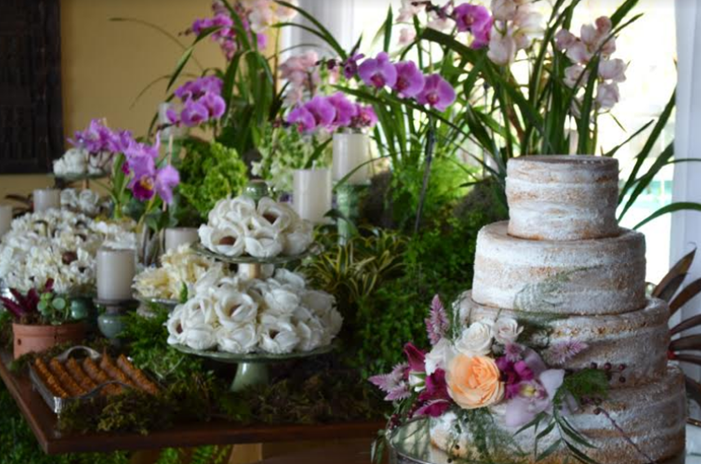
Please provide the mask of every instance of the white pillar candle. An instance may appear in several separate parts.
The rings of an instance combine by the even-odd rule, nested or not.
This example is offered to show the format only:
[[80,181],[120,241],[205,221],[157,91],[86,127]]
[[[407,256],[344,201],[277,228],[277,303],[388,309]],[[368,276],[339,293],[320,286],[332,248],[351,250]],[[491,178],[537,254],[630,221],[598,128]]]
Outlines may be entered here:
[[33,193],[34,212],[42,212],[54,208],[60,209],[60,190],[56,189],[37,189]]
[[332,208],[332,192],[331,173],[329,169],[310,169],[306,170],[295,170],[293,174],[294,178],[293,199],[293,207],[300,217],[317,224],[326,222],[325,214]]
[[333,178],[336,183],[355,170],[353,174],[346,182],[350,184],[361,184],[368,183],[371,176],[371,169],[370,163],[369,139],[366,134],[358,133],[336,133],[333,137]]
[[11,226],[13,218],[12,210],[12,206],[6,205],[0,205],[0,238],[11,229]]
[[132,282],[135,275],[136,267],[136,254],[134,250],[128,249],[115,249],[103,247],[98,250],[97,257],[97,290],[98,298],[102,300],[110,300],[115,301],[132,299]]
[[178,248],[182,245],[190,245],[198,242],[199,240],[198,229],[194,228],[186,228],[169,228],[165,230],[165,251],[167,252]]

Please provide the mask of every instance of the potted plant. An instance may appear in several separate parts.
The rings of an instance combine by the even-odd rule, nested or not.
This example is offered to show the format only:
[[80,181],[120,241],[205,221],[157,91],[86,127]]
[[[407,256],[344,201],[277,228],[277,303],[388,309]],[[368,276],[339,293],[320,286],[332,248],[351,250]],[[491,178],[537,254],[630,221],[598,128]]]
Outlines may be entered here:
[[10,289],[12,298],[0,297],[0,301],[13,317],[14,359],[31,352],[41,352],[60,344],[70,342],[80,342],[85,338],[86,326],[83,320],[85,314],[81,311],[76,310],[77,306],[71,304],[68,297],[55,294],[52,289],[54,283],[50,279],[42,289],[31,289],[25,296],[15,289]]

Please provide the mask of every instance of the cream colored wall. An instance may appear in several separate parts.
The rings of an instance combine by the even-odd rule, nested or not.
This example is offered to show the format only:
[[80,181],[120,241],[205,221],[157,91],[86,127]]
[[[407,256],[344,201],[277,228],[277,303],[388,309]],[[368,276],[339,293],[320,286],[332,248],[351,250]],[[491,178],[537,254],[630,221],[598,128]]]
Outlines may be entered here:
[[[136,102],[135,98],[150,82],[172,71],[182,51],[176,44],[156,31],[140,24],[110,21],[111,17],[134,18],[157,24],[175,36],[186,29],[195,18],[211,15],[209,0],[61,0],[61,36],[64,131],[67,136],[86,126],[92,118],[106,118],[111,127],[128,129],[139,135],[144,133],[164,96],[166,80],[159,82]],[[34,189],[51,185],[52,179],[46,175],[0,175],[0,201],[9,193],[29,194]],[[216,45],[204,40],[198,46],[195,56],[203,67],[221,66],[224,58]],[[200,73],[198,66],[190,65],[185,69],[192,73]],[[179,38],[185,44],[191,43],[192,36]]]

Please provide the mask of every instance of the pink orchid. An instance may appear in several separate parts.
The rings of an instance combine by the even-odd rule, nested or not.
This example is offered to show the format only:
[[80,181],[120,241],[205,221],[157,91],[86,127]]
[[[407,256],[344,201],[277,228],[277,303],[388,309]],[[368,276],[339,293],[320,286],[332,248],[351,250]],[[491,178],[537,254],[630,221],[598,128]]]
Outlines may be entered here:
[[608,109],[613,108],[614,105],[620,101],[620,94],[618,86],[616,83],[609,83],[607,84],[600,84],[597,89],[596,101],[600,108],[604,109]]
[[414,62],[410,61],[404,61],[394,65],[397,77],[393,88],[401,98],[409,98],[414,97],[417,95],[423,90],[425,82],[425,77]]
[[610,80],[617,83],[626,81],[625,73],[627,65],[622,59],[608,59],[610,60],[605,60],[599,63],[598,70],[600,77],[605,80]]
[[494,28],[491,33],[489,44],[488,57],[492,62],[498,65],[505,66],[512,64],[515,59],[517,50],[517,45],[513,36],[513,32],[509,29],[503,32]]
[[457,29],[460,32],[469,32],[474,33],[475,29],[480,31],[488,25],[491,29],[492,18],[488,9],[481,5],[475,5],[467,3],[463,3],[454,8],[453,13],[453,17],[456,23]]
[[438,74],[432,74],[425,79],[425,84],[423,89],[417,97],[417,102],[423,105],[427,104],[441,111],[445,111],[447,107],[451,105],[456,100],[456,93],[453,87],[444,79]]
[[394,66],[389,60],[387,53],[381,52],[374,59],[370,58],[365,60],[358,68],[358,73],[365,84],[379,89],[387,86],[391,87],[395,85],[397,78],[397,72]]
[[338,92],[328,97],[328,101],[335,109],[335,117],[331,125],[335,128],[350,126],[352,122],[353,118],[357,116],[358,110],[357,105],[353,104],[342,92]]
[[292,110],[289,114],[287,118],[287,122],[296,126],[301,133],[309,132],[315,129],[317,125],[313,114],[304,106],[298,106]]
[[412,27],[405,27],[400,30],[398,41],[398,45],[403,47],[408,45],[413,42],[416,37],[416,30]]

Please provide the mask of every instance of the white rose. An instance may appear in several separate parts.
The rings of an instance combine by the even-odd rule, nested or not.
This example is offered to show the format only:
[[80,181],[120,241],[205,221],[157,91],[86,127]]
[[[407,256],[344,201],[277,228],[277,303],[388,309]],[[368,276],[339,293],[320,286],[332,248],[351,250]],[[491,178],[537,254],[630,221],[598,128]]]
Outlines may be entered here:
[[217,301],[214,306],[215,311],[219,318],[219,322],[225,327],[230,328],[234,328],[242,324],[254,322],[256,320],[258,309],[258,305],[248,294],[236,292],[230,293],[223,298]]
[[481,321],[472,323],[463,333],[461,337],[456,344],[456,349],[460,352],[471,355],[477,355],[482,356],[486,355],[490,352],[493,341],[493,322],[488,320]]
[[263,227],[250,232],[245,238],[245,251],[250,255],[257,258],[269,258],[277,256],[282,252],[283,247],[281,234],[271,227]]
[[199,229],[199,236],[202,243],[207,249],[226,256],[233,257],[242,256],[245,246],[245,231],[240,225],[230,224],[230,225],[219,227],[213,227],[202,225]]
[[220,280],[224,278],[226,274],[224,271],[223,267],[219,265],[215,265],[209,269],[195,282],[193,286],[194,294],[203,294],[207,290],[215,286]]
[[228,328],[226,327],[219,328],[216,333],[218,346],[221,351],[238,354],[244,354],[252,352],[258,343],[258,335],[256,329],[255,324],[244,324]]
[[452,345],[448,339],[442,338],[432,349],[425,357],[425,361],[426,375],[430,376],[438,369],[445,369],[448,364],[449,360],[451,360],[454,354]]
[[183,335],[184,330],[182,326],[182,317],[184,310],[184,306],[179,304],[170,315],[166,325],[169,335],[168,340],[168,344],[181,344],[184,338]]
[[518,337],[523,332],[523,327],[520,327],[515,319],[508,317],[500,317],[494,325],[494,337],[497,343],[505,345],[509,343],[515,343]]
[[296,348],[300,341],[294,326],[288,322],[280,321],[274,324],[262,324],[259,328],[260,346],[263,351],[275,354],[284,354],[292,352]]
[[81,191],[78,197],[78,207],[80,211],[84,213],[92,216],[98,214],[99,208],[100,198],[98,194],[91,190],[86,189]]

